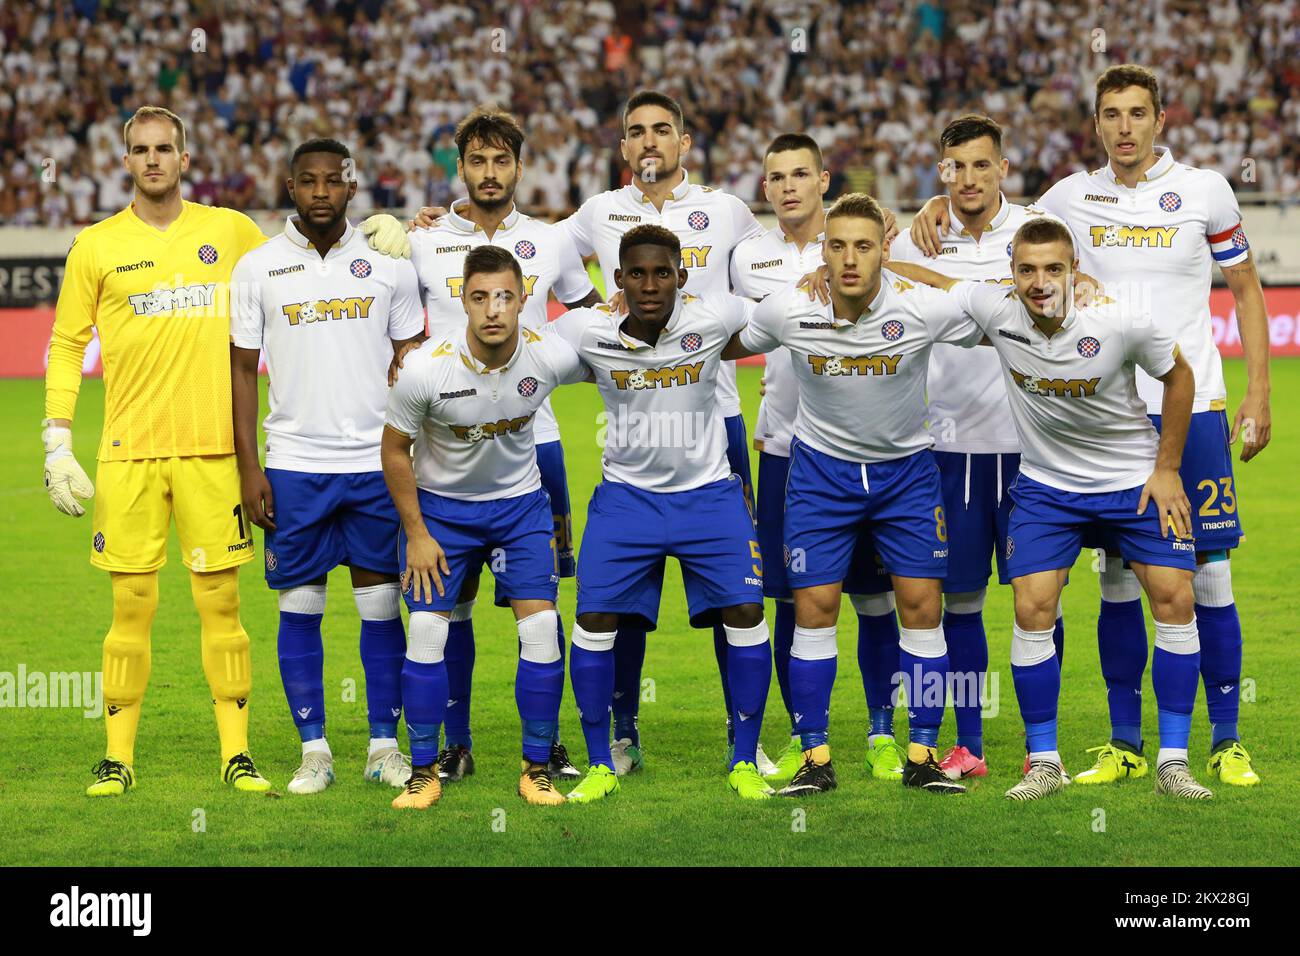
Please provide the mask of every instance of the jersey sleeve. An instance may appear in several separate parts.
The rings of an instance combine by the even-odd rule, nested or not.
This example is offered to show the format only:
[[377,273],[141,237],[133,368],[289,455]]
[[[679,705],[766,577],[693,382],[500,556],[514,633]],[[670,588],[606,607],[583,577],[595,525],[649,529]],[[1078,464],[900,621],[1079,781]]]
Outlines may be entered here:
[[598,313],[594,308],[579,308],[567,311],[548,324],[544,330],[545,334],[555,335],[563,340],[580,355],[582,338],[588,325]]
[[1067,219],[1069,195],[1071,190],[1070,181],[1073,177],[1067,177],[1053,185],[1034,205],[1049,214],[1063,221]]
[[1242,224],[1240,208],[1230,184],[1222,175],[1214,171],[1205,171],[1207,208],[1206,235],[1214,259],[1222,269],[1238,264],[1248,259],[1250,248]]
[[432,359],[428,350],[430,346],[426,343],[416,354],[417,362],[406,361],[407,369],[398,378],[389,393],[385,421],[388,426],[412,439],[417,436],[430,408],[428,382],[430,372],[429,363]]
[[593,196],[584,201],[578,210],[558,224],[568,235],[574,247],[580,256],[588,256],[594,254],[594,230],[595,206],[600,196]]
[[747,239],[762,237],[766,231],[747,204],[737,196],[730,196],[732,203],[733,242],[732,249]]
[[979,286],[985,283],[959,282],[948,291],[944,291],[925,286],[913,288],[904,294],[920,297],[919,305],[926,325],[934,342],[951,344],[963,347],[971,347],[978,344],[984,334],[983,326],[974,319],[971,307],[982,312],[981,300],[978,291],[957,296],[953,293],[962,286]]
[[745,350],[754,353],[768,353],[782,344],[781,333],[786,317],[790,291],[782,290],[771,295],[753,306],[748,322],[740,331],[740,343]]
[[1007,286],[972,280],[963,280],[950,287],[947,293],[957,304],[979,327],[987,332],[995,322],[996,317],[1006,306],[1008,299]]
[[589,380],[590,373],[588,368],[572,345],[563,337],[559,335],[543,336],[543,338],[550,362],[559,384],[572,384]]
[[751,299],[727,294],[720,301],[719,315],[728,338],[745,327],[749,322],[758,304]]
[[1175,363],[1176,343],[1165,324],[1155,322],[1147,312],[1141,312],[1132,316],[1125,315],[1121,318],[1126,350],[1126,357],[1152,377],[1157,379],[1168,373]]
[[395,272],[394,279],[394,287],[390,304],[388,322],[388,333],[390,338],[396,340],[408,339],[420,334],[425,330],[425,317],[419,290],[419,280],[412,263],[405,259],[394,259],[393,263]]
[[49,418],[73,418],[82,377],[82,367],[85,350],[90,342],[97,314],[99,295],[99,275],[92,243],[79,237],[74,241],[67,257],[62,285],[56,307],[56,315],[50,344],[45,386],[45,415]]
[[889,254],[883,265],[887,270],[889,261],[908,262],[918,262],[922,259],[908,232],[901,231],[889,245]]
[[232,211],[235,221],[234,227],[237,246],[241,257],[248,252],[262,245],[267,239],[255,222],[242,212]]
[[745,284],[745,276],[741,268],[743,242],[733,250],[729,265],[729,276],[731,288],[736,295],[752,297]]
[[264,318],[261,283],[256,280],[251,257],[246,253],[236,265],[231,274],[230,313],[230,340],[238,348],[260,350],[263,344]]
[[557,229],[560,247],[558,259],[558,275],[553,287],[556,298],[562,303],[578,302],[584,299],[595,290],[575,243],[566,229]]

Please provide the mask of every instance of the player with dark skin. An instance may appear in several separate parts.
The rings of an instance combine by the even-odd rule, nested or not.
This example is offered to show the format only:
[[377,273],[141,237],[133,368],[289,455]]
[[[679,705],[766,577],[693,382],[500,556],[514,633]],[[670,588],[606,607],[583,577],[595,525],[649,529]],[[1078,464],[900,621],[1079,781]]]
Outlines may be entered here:
[[[656,344],[672,316],[677,298],[687,281],[687,272],[664,246],[642,242],[627,249],[615,274],[615,281],[625,298],[628,313],[621,326],[628,335],[652,345]],[[750,603],[723,608],[720,612],[723,624],[729,627],[746,629],[758,626],[763,620],[762,604]],[[600,612],[580,615],[576,622],[588,632],[612,632],[618,630],[619,614]]]

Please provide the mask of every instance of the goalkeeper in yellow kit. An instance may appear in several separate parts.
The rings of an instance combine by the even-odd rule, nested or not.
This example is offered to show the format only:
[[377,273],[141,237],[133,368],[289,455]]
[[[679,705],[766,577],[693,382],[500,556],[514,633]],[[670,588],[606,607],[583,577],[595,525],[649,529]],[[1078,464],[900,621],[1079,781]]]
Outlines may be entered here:
[[[238,566],[254,557],[251,523],[243,513],[233,439],[229,345],[228,283],[236,261],[266,240],[257,225],[241,212],[182,201],[179,182],[189,163],[183,121],[161,107],[141,107],[125,125],[126,167],[136,185],[132,206],[80,232],[69,253],[49,351],[43,436],[46,487],[56,508],[79,517],[95,489],[72,453],[71,429],[85,351],[94,329],[99,330],[106,403],[92,529],[91,564],[111,572],[114,620],[102,647],[107,750],[86,793],[94,797],[120,794],[134,786],[134,745],[151,661],[150,630],[158,602],[158,570],[165,564],[168,529],[174,515],[201,627],[201,657],[213,700],[221,748],[221,779],[238,790],[258,792],[271,788],[248,754],[248,701],[251,685],[249,639],[239,619]],[[375,226],[402,230],[390,216]]]

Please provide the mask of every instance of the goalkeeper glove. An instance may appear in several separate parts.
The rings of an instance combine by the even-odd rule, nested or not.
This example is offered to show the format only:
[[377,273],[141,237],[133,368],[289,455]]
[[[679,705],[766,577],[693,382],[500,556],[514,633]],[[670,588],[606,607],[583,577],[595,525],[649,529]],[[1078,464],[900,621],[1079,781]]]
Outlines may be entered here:
[[84,515],[85,510],[80,501],[93,497],[94,487],[88,476],[75,458],[72,449],[72,436],[69,428],[54,426],[49,419],[43,421],[42,437],[46,454],[45,463],[45,485],[51,501],[58,510],[66,514],[78,517]]
[[370,247],[381,254],[388,257],[409,259],[411,255],[411,248],[406,229],[399,220],[389,214],[376,214],[363,221],[360,228],[362,232],[368,239]]

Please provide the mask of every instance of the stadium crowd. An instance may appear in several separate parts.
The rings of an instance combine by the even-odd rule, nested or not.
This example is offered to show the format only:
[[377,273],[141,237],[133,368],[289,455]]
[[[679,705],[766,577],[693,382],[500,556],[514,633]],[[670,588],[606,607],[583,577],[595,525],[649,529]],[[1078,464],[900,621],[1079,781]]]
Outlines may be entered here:
[[1108,65],[1134,59],[1157,70],[1168,99],[1165,141],[1179,159],[1222,171],[1238,191],[1300,196],[1300,3],[1295,0],[1142,0],[1108,7],[1085,0],[874,0],[864,3],[817,0],[457,0],[182,1],[36,0],[0,7],[0,224],[83,224],[130,202],[130,181],[121,168],[122,123],[142,103],[165,105],[188,120],[192,161],[185,198],[242,209],[288,208],[283,182],[288,151],[310,136],[334,136],[352,145],[367,206],[410,210],[459,196],[452,128],[473,105],[493,99],[517,114],[529,132],[519,204],[540,217],[563,217],[585,197],[624,182],[628,173],[618,154],[621,103],[636,87],[657,86],[683,103],[694,144],[687,162],[692,177],[760,202],[762,149],[778,132],[805,130],[819,141],[834,176],[831,192],[865,191],[898,208],[937,192],[936,135],[949,118],[972,109],[990,114],[1009,131],[1007,194],[1032,197],[1075,170],[1103,163],[1091,122],[1093,79]]

